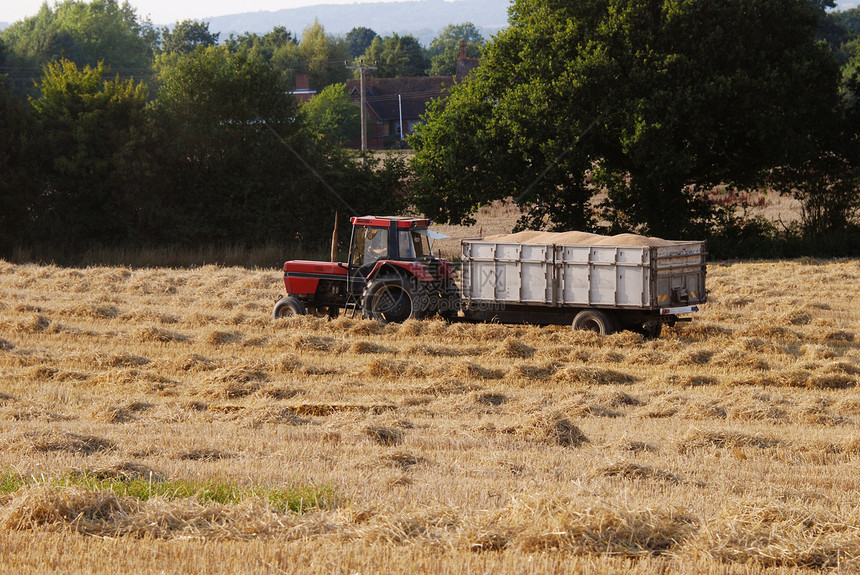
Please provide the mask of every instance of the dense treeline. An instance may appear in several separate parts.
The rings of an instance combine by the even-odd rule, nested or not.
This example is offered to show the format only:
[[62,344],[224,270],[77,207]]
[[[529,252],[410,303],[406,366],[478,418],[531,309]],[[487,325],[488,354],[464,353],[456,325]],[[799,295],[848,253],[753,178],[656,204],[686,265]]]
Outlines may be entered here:
[[[15,24],[0,34],[0,161],[0,258],[17,248],[37,246],[37,253],[60,260],[97,246],[139,247],[217,245],[250,246],[280,242],[315,249],[329,241],[334,214],[397,213],[408,207],[408,171],[404,160],[359,158],[339,145],[359,130],[358,109],[347,101],[342,84],[352,72],[343,62],[357,56],[381,60],[384,74],[428,74],[444,51],[455,60],[452,47],[441,41],[426,53],[411,36],[378,37],[372,30],[358,27],[344,38],[329,36],[319,23],[304,29],[301,40],[280,26],[265,35],[247,34],[222,39],[203,22],[185,21],[161,30],[139,17],[131,6],[111,0],[63,1]],[[322,97],[312,105],[302,107],[291,94],[297,73],[306,73]],[[483,41],[471,25],[450,26],[448,43],[459,40],[457,29],[467,31],[474,51]]]
[[103,65],[80,67],[66,59],[47,64],[36,94],[26,104],[13,94],[3,93],[1,165],[4,209],[0,215],[0,247],[7,251],[17,244],[48,244],[59,255],[99,245],[191,245],[207,242],[246,245],[278,241],[313,245],[328,236],[333,212],[403,209],[400,188],[406,167],[398,161],[360,163],[309,127],[283,76],[257,56],[232,53],[223,47],[207,46],[185,54],[171,54],[160,59],[152,82],[158,87],[154,97],[145,83],[110,77]]
[[[359,26],[343,37],[330,36],[318,22],[296,35],[285,29],[221,38],[203,22],[184,21],[160,30],[117,0],[63,1],[0,32],[0,228],[0,258],[20,247],[36,246],[57,260],[95,246],[139,247],[221,245],[253,246],[280,242],[317,249],[328,241],[333,214],[397,213],[415,207],[439,221],[463,222],[483,203],[513,196],[525,211],[520,226],[620,232],[629,230],[675,237],[707,237],[718,255],[857,254],[860,250],[860,44],[858,11],[830,12],[831,0],[591,0],[561,5],[535,0],[514,0],[509,27],[487,44],[472,24],[450,25],[425,49],[412,36],[381,36]],[[414,161],[361,159],[340,146],[361,128],[357,108],[350,104],[341,86],[351,73],[344,60],[375,61],[377,77],[454,73],[459,39],[466,39],[468,57],[482,56],[482,66],[443,103],[433,106],[412,142],[418,150]],[[803,206],[803,221],[780,229],[762,218],[750,219],[713,190],[764,189],[797,197]],[[307,74],[319,95],[307,105],[291,96],[297,73]]]

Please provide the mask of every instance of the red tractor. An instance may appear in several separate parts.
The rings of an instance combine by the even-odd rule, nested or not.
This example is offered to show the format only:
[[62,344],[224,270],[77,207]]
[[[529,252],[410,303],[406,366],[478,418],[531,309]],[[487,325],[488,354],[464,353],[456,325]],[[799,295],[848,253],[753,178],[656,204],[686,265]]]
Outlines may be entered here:
[[336,318],[341,309],[385,322],[402,322],[410,318],[425,318],[437,313],[448,319],[456,316],[460,308],[459,292],[455,283],[455,271],[451,262],[433,256],[430,239],[445,237],[429,230],[430,220],[417,218],[364,216],[350,218],[353,227],[347,263],[292,260],[284,263],[284,282],[288,296],[277,299],[273,311],[274,319],[294,315],[311,314]]

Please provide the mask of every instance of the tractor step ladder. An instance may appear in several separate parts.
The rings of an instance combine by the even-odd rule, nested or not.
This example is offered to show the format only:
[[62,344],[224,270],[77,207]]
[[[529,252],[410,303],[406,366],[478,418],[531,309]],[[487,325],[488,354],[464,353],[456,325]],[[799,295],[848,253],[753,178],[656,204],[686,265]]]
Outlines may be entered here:
[[344,314],[350,318],[354,318],[358,310],[358,300],[354,296],[350,295],[344,305]]

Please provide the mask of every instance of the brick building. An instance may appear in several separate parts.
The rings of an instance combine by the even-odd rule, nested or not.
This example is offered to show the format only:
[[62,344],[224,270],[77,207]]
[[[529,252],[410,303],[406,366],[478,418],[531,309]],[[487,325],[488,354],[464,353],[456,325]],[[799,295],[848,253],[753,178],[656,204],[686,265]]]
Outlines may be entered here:
[[[372,149],[382,149],[399,147],[402,136],[411,134],[431,100],[443,97],[444,90],[454,85],[454,78],[450,76],[435,77],[365,78],[365,90],[366,112],[368,120],[368,147]],[[352,100],[358,105],[360,101],[360,80],[349,80],[346,84],[346,89]],[[401,124],[404,130],[401,134]]]
[[[466,57],[466,41],[460,40],[456,76],[381,78],[374,78],[368,74],[365,78],[366,115],[368,119],[368,149],[385,149],[401,147],[402,137],[411,134],[432,100],[446,97],[446,92],[456,83],[463,81],[468,74],[479,65],[479,59]],[[346,90],[356,105],[360,105],[360,79],[347,80]],[[360,140],[349,143],[354,147],[360,147]]]

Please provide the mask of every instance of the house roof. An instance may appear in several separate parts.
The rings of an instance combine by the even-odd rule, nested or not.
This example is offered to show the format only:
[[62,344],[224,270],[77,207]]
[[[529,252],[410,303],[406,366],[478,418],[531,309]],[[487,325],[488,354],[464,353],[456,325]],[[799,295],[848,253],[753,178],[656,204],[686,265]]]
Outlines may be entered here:
[[469,74],[473,70],[477,68],[480,64],[480,58],[465,58],[465,57],[458,60],[456,70],[456,77],[457,83],[461,83]]
[[[381,121],[398,120],[400,116],[400,107],[402,103],[402,118],[411,120],[417,119],[426,111],[428,101],[442,96],[444,89],[454,86],[454,76],[437,76],[432,77],[370,78],[365,78],[366,104]],[[348,80],[346,84],[346,90],[352,99],[360,100],[360,80]]]

